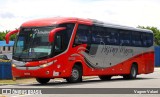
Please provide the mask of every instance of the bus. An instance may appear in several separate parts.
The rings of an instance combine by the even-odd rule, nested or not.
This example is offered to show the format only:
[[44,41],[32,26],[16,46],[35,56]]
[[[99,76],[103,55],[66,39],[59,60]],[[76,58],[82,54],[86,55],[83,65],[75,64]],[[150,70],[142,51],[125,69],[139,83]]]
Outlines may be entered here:
[[149,30],[142,29],[124,26],[107,23],[92,19],[87,19],[68,17],[55,17],[53,18],[49,18],[32,20],[24,23],[17,29],[8,33],[5,38],[8,44],[11,35],[15,34],[18,36],[15,40],[12,58],[12,71],[13,77],[17,78],[28,77],[36,78],[37,82],[41,84],[49,83],[50,79],[59,78],[63,78],[72,83],[82,81],[82,76],[98,76],[102,80],[110,80],[112,76],[123,76],[124,79],[134,79],[140,74],[146,74],[154,72],[154,59],[153,36],[153,32]]

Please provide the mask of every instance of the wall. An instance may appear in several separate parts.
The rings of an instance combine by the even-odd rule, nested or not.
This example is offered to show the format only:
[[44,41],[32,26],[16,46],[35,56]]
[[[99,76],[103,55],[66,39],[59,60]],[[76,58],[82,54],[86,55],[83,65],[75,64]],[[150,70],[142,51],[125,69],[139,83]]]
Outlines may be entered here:
[[3,49],[3,46],[0,46],[0,52],[5,53],[12,53],[13,47],[12,48],[11,46],[9,51],[8,49],[9,47],[6,46],[5,48],[5,52]]
[[156,67],[160,67],[160,46],[155,46],[155,65]]

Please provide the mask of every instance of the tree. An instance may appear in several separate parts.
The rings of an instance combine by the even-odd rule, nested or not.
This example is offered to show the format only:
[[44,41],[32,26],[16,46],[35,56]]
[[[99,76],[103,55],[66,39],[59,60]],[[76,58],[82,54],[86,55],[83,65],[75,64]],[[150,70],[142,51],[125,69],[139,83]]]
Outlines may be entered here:
[[[4,41],[5,39],[6,34],[10,31],[8,30],[0,32],[0,41]],[[10,40],[14,40],[16,37],[16,35],[12,35],[10,38]]]
[[0,32],[0,40],[4,40],[6,34],[3,30],[3,32]]
[[139,26],[136,28],[148,29],[148,30],[152,30],[154,35],[154,44],[156,45],[160,45],[160,31],[157,27],[153,27],[147,26],[148,27],[143,26]]

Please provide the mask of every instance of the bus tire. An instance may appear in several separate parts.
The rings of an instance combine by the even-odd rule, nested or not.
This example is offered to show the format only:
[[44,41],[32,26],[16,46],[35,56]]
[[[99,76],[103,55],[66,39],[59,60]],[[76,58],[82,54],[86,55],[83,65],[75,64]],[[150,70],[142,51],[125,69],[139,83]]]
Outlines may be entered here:
[[72,70],[71,76],[67,78],[66,77],[67,82],[72,83],[81,82],[82,80],[82,70],[80,66],[76,65],[75,65]]
[[105,76],[107,75],[103,76],[99,76],[99,78],[102,80],[111,80],[111,77],[113,76],[107,76],[109,75]]
[[131,66],[130,73],[129,75],[124,75],[123,78],[126,79],[136,79],[138,72],[138,70],[137,65],[134,64]]
[[48,78],[36,78],[36,81],[40,83],[41,84],[45,84],[49,82],[51,80]]

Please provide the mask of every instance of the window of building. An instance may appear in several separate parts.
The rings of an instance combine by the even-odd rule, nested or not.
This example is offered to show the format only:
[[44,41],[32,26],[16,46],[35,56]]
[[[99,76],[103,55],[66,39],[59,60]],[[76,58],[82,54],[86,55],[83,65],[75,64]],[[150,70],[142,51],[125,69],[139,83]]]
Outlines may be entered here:
[[5,46],[3,46],[3,51],[5,51]]
[[12,47],[8,46],[8,51],[12,50],[10,48]]

